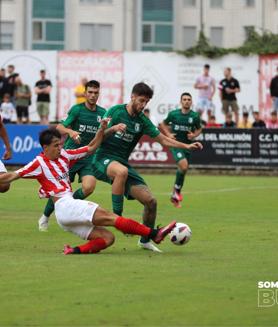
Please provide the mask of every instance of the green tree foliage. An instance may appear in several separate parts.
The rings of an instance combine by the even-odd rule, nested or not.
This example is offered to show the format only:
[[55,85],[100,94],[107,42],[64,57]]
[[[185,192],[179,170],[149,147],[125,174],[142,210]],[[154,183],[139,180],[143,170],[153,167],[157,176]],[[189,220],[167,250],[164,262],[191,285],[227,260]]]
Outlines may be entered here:
[[242,46],[235,48],[223,48],[210,45],[208,38],[205,36],[203,32],[200,32],[198,41],[196,45],[184,51],[178,51],[178,53],[182,54],[188,57],[199,55],[204,56],[210,58],[215,58],[223,56],[232,53],[236,53],[241,55],[246,56],[254,54],[260,55],[261,54],[273,54],[278,53],[278,34],[274,34],[265,30],[261,35],[254,28],[250,28],[247,32],[247,37],[245,41]]

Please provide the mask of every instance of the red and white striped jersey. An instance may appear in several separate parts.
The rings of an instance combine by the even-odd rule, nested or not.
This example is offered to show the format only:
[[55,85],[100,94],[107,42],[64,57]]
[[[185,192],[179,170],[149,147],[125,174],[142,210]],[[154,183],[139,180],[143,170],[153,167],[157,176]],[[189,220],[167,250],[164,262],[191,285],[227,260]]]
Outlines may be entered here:
[[61,150],[61,154],[59,158],[55,160],[51,160],[46,157],[44,153],[42,153],[36,157],[33,161],[26,165],[22,168],[15,172],[22,178],[26,178],[37,179],[41,186],[39,190],[39,198],[49,198],[50,196],[61,197],[68,193],[72,193],[71,183],[69,177],[69,169],[77,160],[82,158],[86,156],[88,152],[88,145],[77,149]]

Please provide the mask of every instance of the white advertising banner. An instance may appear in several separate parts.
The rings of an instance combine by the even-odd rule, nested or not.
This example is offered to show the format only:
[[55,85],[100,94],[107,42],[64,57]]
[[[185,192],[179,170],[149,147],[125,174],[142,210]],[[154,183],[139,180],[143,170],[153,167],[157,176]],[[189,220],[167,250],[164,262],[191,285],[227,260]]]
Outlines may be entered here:
[[51,80],[52,86],[52,90],[50,95],[51,99],[49,121],[56,121],[56,101],[57,87],[56,83],[57,67],[57,51],[0,51],[0,64],[1,68],[7,68],[7,66],[11,64],[15,66],[15,72],[21,76],[23,83],[29,85],[32,92],[32,103],[29,108],[30,122],[39,122],[39,117],[36,110],[36,96],[34,92],[35,83],[40,79],[40,70],[46,70],[46,78]]
[[[188,58],[175,53],[151,52],[126,52],[124,55],[124,102],[129,101],[131,92],[133,85],[139,82],[144,82],[151,86],[154,90],[154,96],[149,105],[154,122],[160,122],[165,118],[168,112],[178,106],[181,93],[189,91],[192,95],[195,106],[198,99],[198,90],[194,89],[194,84],[198,76],[202,74],[204,64],[211,64],[210,74],[216,81],[216,92],[213,99],[215,110],[216,120],[220,123],[224,122],[224,117],[221,111],[221,104],[219,96],[219,91],[217,87],[220,80],[224,78],[223,73],[225,67],[231,67],[234,78],[238,79],[241,87],[241,92],[237,95],[240,112],[244,110],[251,112],[258,108],[258,56],[245,57],[234,55],[230,55],[217,59],[209,59],[201,57]],[[207,119],[206,115],[202,118]]]

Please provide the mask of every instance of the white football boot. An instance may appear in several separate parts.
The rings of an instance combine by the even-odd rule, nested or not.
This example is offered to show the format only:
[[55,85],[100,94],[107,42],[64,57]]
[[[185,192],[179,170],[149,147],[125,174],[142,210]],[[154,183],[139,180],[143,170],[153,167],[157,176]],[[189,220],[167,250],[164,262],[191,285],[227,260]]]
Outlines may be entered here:
[[138,245],[139,247],[143,249],[155,252],[161,253],[164,251],[162,251],[157,247],[150,241],[146,243],[141,242],[139,238]]
[[49,217],[48,217],[44,215],[42,215],[38,222],[39,227],[39,231],[43,232],[47,232],[48,230],[48,225]]

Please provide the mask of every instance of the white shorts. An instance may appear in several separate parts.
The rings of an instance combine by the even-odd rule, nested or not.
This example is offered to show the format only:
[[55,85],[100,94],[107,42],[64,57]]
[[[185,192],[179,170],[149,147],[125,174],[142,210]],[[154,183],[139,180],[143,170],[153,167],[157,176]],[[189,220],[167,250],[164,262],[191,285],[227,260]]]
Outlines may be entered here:
[[75,199],[70,196],[65,196],[55,202],[55,213],[58,224],[66,231],[72,232],[77,235],[81,238],[87,240],[89,235],[94,228],[92,221],[93,216],[95,212],[99,205],[95,203],[83,200]]
[[206,98],[200,98],[202,97],[198,98],[198,100],[196,108],[197,111],[205,111],[209,110],[213,111],[214,109],[214,105],[211,100],[210,100]]
[[7,171],[2,161],[0,159],[0,173],[1,173],[4,172],[2,173],[6,172],[7,172]]

